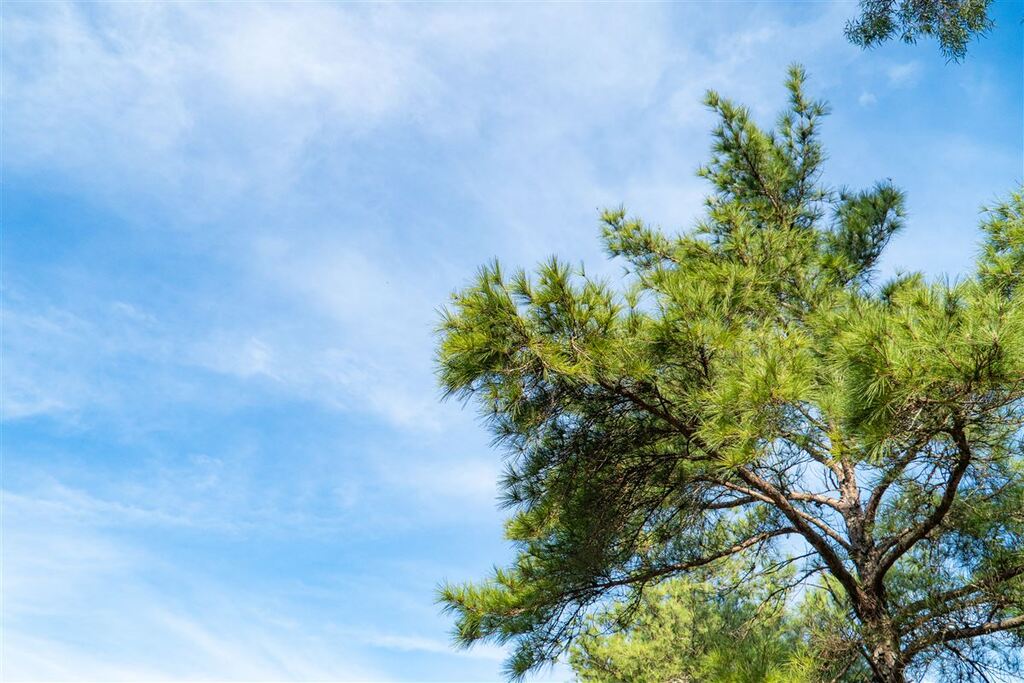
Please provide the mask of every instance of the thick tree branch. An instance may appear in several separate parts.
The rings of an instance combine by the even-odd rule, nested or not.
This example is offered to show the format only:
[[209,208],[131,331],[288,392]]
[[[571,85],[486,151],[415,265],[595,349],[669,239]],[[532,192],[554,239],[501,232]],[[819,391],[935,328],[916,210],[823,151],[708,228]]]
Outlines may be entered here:
[[736,470],[739,477],[755,489],[766,495],[790,521],[795,529],[819,554],[829,570],[843,586],[856,606],[863,603],[863,593],[857,580],[849,571],[840,557],[824,538],[817,533],[779,489],[767,481],[745,468],[741,467]]
[[[849,552],[850,546],[846,539],[833,529],[826,523],[810,514],[798,509],[794,505],[793,509],[795,514],[815,526]],[[775,501],[767,495],[750,488],[737,485],[731,482],[721,481],[721,485],[732,490],[745,494],[760,501],[770,504],[775,506]],[[789,499],[804,500],[816,500],[817,496],[810,494],[796,496],[791,492],[786,491],[782,494]]]

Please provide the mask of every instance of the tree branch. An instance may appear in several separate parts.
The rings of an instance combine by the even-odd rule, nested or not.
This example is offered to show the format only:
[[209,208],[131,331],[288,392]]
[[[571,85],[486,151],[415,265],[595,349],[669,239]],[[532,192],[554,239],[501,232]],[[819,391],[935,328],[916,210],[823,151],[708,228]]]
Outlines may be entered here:
[[918,542],[924,538],[942,522],[954,502],[959,485],[972,460],[972,452],[961,425],[957,425],[949,431],[959,449],[959,457],[949,475],[942,498],[928,517],[916,527],[909,527],[888,541],[882,549],[882,556],[878,564],[872,585],[879,590],[883,585],[884,575],[892,565]]
[[1013,565],[995,573],[980,577],[958,588],[933,595],[911,603],[901,609],[897,619],[902,620],[909,618],[933,605],[942,606],[944,614],[965,607],[962,603],[956,604],[947,609],[944,608],[949,602],[964,598],[1024,574],[1024,564]]
[[830,571],[843,586],[856,606],[863,602],[863,592],[857,580],[848,570],[839,556],[823,537],[816,533],[809,523],[784,495],[780,490],[767,481],[745,468],[741,467],[736,470],[740,478],[769,498],[782,513],[789,519],[793,526],[820,555]]
[[906,650],[907,655],[911,656],[934,645],[981,636],[1024,627],[1024,614],[998,621],[990,622],[970,627],[956,628],[948,628],[911,643]]
[[[810,514],[798,509],[793,506],[795,514],[818,528],[842,547],[848,551],[850,550],[850,545],[843,537],[826,523]],[[725,487],[747,495],[760,501],[775,505],[775,501],[769,496],[752,489],[721,480],[720,484]],[[818,497],[813,494],[796,494],[787,491],[780,493],[788,499],[816,501]]]
[[910,449],[904,456],[891,466],[871,493],[865,508],[865,523],[873,526],[882,499],[889,488],[902,474],[918,454],[917,449]]
[[701,567],[723,558],[736,554],[753,546],[775,537],[795,533],[796,529],[789,527],[784,527],[777,529],[757,534],[731,546],[710,555],[685,562],[669,565],[638,574],[593,585],[588,588],[602,591],[621,586],[644,582],[668,574],[686,571]]

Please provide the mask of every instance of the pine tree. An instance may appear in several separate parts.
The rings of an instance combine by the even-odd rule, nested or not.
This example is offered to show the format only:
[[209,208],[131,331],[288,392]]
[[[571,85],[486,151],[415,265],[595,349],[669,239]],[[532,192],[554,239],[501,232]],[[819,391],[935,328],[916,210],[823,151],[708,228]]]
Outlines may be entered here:
[[824,188],[820,178],[824,154],[817,134],[826,106],[805,96],[803,70],[793,67],[788,78],[789,104],[771,131],[755,125],[748,110],[710,92],[705,102],[718,115],[710,161],[699,172],[712,186],[704,218],[689,232],[671,237],[616,209],[602,216],[604,244],[627,268],[626,282],[616,288],[552,258],[531,277],[522,271],[507,274],[495,263],[483,268],[473,284],[455,294],[443,317],[438,360],[441,382],[450,395],[475,399],[508,456],[503,488],[516,560],[480,583],[442,586],[439,599],[455,614],[457,641],[467,645],[485,638],[514,645],[507,669],[514,678],[556,658],[587,628],[589,614],[609,601],[629,604],[663,579],[714,569],[727,558],[759,558],[751,582],[769,582],[779,567],[791,567],[797,585],[823,585],[842,619],[828,621],[834,650],[860,659],[875,681],[890,683],[925,670],[970,678],[985,667],[1015,666],[1024,640],[1024,462],[1021,439],[1024,414],[1024,193],[1017,192],[987,214],[976,274],[951,283],[911,273],[876,283],[874,269],[889,240],[903,226],[904,194],[887,182],[862,191]]

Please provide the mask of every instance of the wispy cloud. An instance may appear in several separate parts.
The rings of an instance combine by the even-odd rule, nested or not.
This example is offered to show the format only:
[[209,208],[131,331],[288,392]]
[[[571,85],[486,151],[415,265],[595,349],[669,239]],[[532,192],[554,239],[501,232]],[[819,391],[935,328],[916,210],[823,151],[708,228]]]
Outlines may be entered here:
[[[427,430],[441,427],[431,366],[435,312],[450,288],[495,253],[530,263],[553,251],[602,263],[592,227],[597,208],[625,201],[655,221],[678,226],[697,210],[702,190],[691,172],[704,147],[696,136],[681,149],[664,144],[684,130],[700,131],[708,121],[698,102],[705,87],[747,91],[754,103],[777,100],[780,63],[750,70],[750,59],[791,27],[767,15],[711,41],[695,28],[683,38],[671,37],[662,7],[638,14],[613,7],[342,8],[326,5],[50,4],[7,13],[4,105],[8,129],[7,164],[18,173],[45,171],[101,200],[135,229],[159,230],[185,254],[200,252],[202,266],[184,273],[179,299],[206,302],[170,318],[141,301],[127,304],[154,321],[116,323],[111,311],[80,310],[100,274],[94,268],[74,284],[71,306],[27,295],[23,311],[42,311],[47,325],[66,315],[79,317],[70,345],[47,332],[40,345],[68,357],[59,369],[23,364],[9,388],[9,417],[41,413],[80,417],[79,406],[120,408],[137,403],[109,370],[130,354],[174,367],[173,388],[157,385],[162,396],[195,398],[179,369],[190,365],[344,410],[370,411],[399,426]],[[365,161],[362,155],[402,156],[416,146],[435,157],[437,167],[412,168],[400,178]],[[833,17],[827,12],[799,29],[804,47],[829,45],[817,24]],[[468,215],[451,220],[433,195],[462,196]],[[199,268],[231,271],[240,279],[210,285]],[[406,137],[405,148],[376,149],[383,132]],[[12,319],[14,340],[33,335]],[[107,349],[107,363],[96,365],[96,344]],[[399,180],[412,197],[402,197],[389,187]],[[35,340],[7,352],[16,361]],[[664,113],[665,98],[686,106]],[[438,216],[416,211],[420,201]]]
[[[440,654],[449,654],[453,652],[452,642],[432,638],[410,635],[372,633],[361,632],[348,634],[352,639],[370,646],[402,651],[413,651]],[[485,644],[468,649],[459,649],[454,651],[458,656],[495,661],[502,661],[509,655],[506,648]]]
[[[112,508],[80,496],[65,496],[61,502],[36,501],[4,491],[4,602],[5,642],[3,668],[10,680],[150,680],[203,678],[257,680],[363,680],[384,678],[384,674],[351,650],[339,649],[339,643],[298,630],[287,614],[276,613],[262,598],[226,583],[212,583],[123,538],[103,531],[96,518],[143,518],[149,513]],[[199,590],[201,601],[192,601],[188,594]],[[168,584],[178,587],[174,594],[166,592]]]
[[893,87],[902,88],[911,86],[920,78],[922,71],[922,63],[915,61],[909,61],[909,62],[894,64],[887,68],[886,73],[889,83]]

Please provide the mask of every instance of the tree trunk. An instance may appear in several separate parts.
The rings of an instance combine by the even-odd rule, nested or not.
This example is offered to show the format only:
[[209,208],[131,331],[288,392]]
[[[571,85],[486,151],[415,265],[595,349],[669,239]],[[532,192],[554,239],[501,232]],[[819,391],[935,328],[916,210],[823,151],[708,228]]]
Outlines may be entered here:
[[873,683],[905,683],[905,663],[901,651],[899,635],[886,612],[884,596],[868,595],[862,604],[863,611],[861,615],[864,628],[863,633],[870,666],[873,673]]
[[884,639],[870,645],[870,664],[874,675],[872,683],[905,683],[905,671],[898,645],[889,639]]

